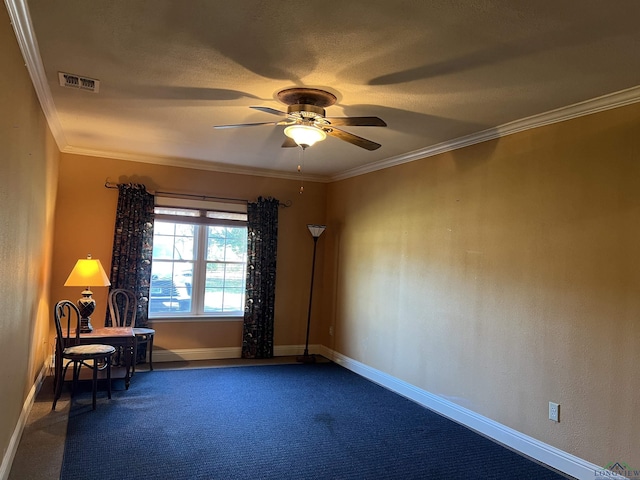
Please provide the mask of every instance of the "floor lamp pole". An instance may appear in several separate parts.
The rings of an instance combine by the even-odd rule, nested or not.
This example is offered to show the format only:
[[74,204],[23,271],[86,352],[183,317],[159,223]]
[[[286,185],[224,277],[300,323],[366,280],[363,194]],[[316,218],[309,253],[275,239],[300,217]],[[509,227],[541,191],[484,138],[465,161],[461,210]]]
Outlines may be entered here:
[[314,363],[316,360],[314,355],[309,355],[308,350],[310,327],[312,304],[313,290],[315,271],[315,266],[317,243],[319,237],[326,227],[322,225],[307,225],[313,237],[314,244],[313,253],[311,275],[309,301],[306,335],[304,354],[297,357],[297,362],[308,363]]

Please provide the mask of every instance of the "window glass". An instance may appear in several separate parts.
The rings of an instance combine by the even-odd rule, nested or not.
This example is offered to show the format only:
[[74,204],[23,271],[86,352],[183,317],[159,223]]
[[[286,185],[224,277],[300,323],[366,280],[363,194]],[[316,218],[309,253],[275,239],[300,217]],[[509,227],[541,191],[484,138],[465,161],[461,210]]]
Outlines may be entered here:
[[219,212],[217,211],[213,212],[211,211],[206,214],[207,218],[223,219],[234,220],[238,220],[242,221],[246,220],[246,213],[226,212]]
[[192,292],[192,281],[193,263],[189,262],[159,261],[154,259],[152,266],[150,289],[149,314],[161,313],[182,312],[190,312],[192,308],[191,296]]
[[199,210],[193,210],[183,209],[164,207],[155,207],[154,211],[156,214],[171,215],[180,216],[195,217],[199,217],[201,214]]

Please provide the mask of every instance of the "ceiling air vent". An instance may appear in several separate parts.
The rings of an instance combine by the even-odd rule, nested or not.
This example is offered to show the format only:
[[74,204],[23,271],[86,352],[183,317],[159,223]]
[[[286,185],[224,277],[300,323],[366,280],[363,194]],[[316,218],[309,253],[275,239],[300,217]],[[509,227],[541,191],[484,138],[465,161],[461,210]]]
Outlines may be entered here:
[[67,73],[58,72],[60,86],[77,89],[89,91],[95,93],[99,92],[100,81],[98,80]]

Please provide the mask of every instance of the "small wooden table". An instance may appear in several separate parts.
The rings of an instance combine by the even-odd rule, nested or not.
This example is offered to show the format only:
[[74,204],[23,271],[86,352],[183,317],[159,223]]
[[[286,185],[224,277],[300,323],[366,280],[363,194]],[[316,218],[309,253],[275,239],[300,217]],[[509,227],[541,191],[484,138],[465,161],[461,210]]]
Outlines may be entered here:
[[[101,327],[99,328],[94,328],[92,332],[86,333],[81,333],[78,339],[75,338],[75,330],[72,328],[70,340],[66,338],[66,331],[63,331],[63,348],[73,345],[80,344],[100,344],[113,345],[116,349],[122,347],[124,361],[126,370],[125,377],[125,388],[129,389],[132,368],[136,343],[136,339],[132,327]],[[62,354],[56,347],[55,358],[55,363],[54,384],[57,384],[56,380],[62,373]]]

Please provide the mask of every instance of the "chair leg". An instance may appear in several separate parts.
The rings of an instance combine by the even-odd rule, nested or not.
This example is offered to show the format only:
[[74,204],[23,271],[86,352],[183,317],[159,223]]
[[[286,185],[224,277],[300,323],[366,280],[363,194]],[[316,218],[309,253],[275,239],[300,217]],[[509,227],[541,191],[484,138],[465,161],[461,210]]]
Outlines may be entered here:
[[153,365],[152,361],[153,349],[154,335],[150,335],[149,334],[148,339],[149,360],[150,371],[153,371]]
[[76,388],[79,377],[79,374],[82,364],[81,362],[74,361],[73,364],[73,377],[72,384],[71,397],[73,398]]
[[61,395],[62,388],[68,364],[63,369],[61,365],[59,371],[58,371],[55,379],[54,392],[54,398],[52,408],[52,410],[55,410],[57,402]]
[[56,391],[58,383],[58,380],[62,371],[63,367],[62,363],[63,359],[62,358],[58,356],[58,351],[56,348],[56,353],[54,361],[54,384],[53,386],[54,396]]
[[94,411],[96,408],[96,404],[97,384],[98,362],[98,358],[94,358],[93,378],[92,393],[92,405]]
[[52,406],[52,410],[54,411],[56,407],[57,402],[59,398],[60,394],[59,390],[61,389],[58,385],[59,382],[61,382],[57,379],[56,378],[54,389],[54,398]]

